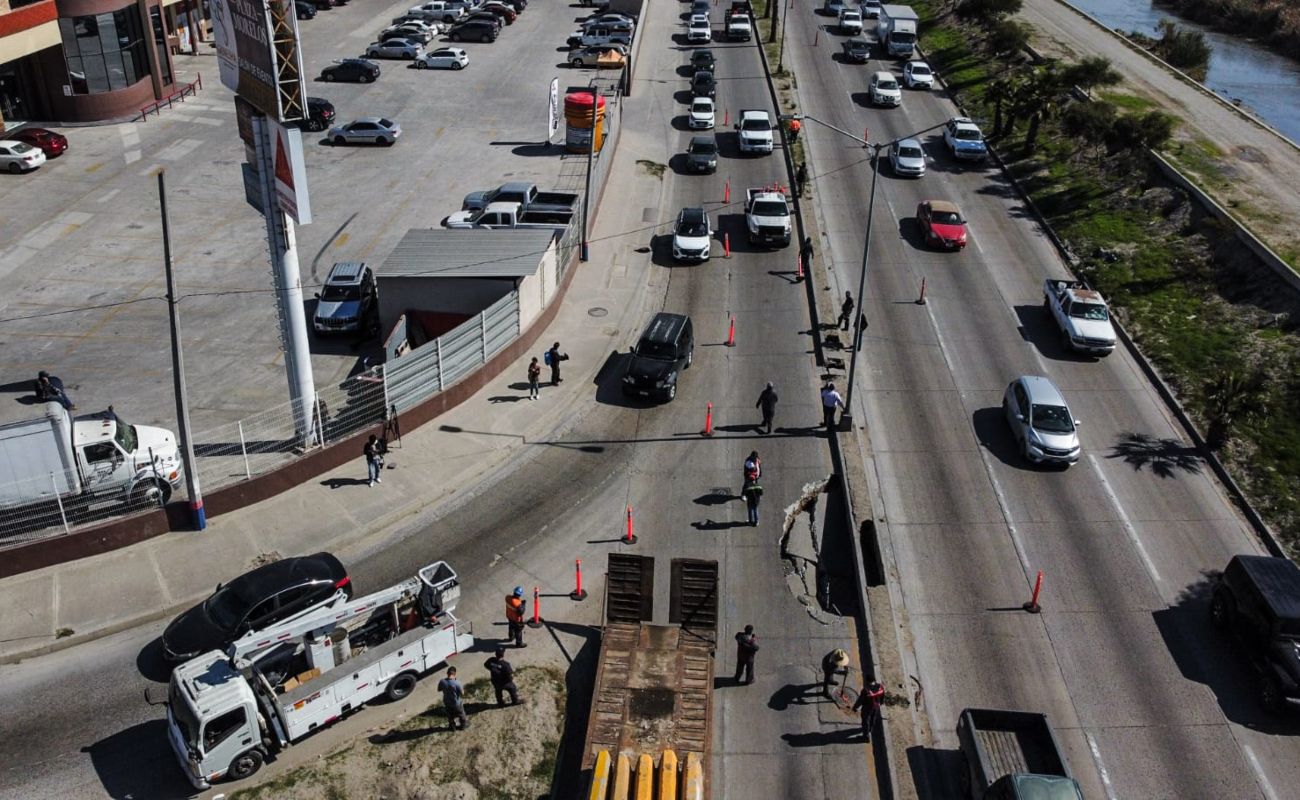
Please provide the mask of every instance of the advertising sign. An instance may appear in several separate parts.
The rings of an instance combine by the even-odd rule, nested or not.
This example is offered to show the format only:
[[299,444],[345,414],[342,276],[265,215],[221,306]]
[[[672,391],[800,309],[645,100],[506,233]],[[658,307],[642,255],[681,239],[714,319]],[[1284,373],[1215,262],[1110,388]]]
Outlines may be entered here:
[[548,134],[547,141],[553,138],[559,126],[558,78],[554,78],[550,84],[549,95],[549,107]]
[[273,166],[274,185],[279,204],[283,211],[301,225],[309,224],[312,220],[301,134],[299,130],[279,124],[270,124],[272,162]]
[[212,0],[210,7],[212,15],[214,42],[217,53],[222,83],[250,102],[259,110],[278,121],[282,118],[277,87],[270,2],[282,8],[286,0]]

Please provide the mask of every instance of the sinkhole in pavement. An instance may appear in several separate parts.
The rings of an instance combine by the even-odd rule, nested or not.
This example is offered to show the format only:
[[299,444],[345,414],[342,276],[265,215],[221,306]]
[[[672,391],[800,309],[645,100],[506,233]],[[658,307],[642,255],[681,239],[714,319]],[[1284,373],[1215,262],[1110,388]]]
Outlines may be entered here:
[[779,551],[787,587],[791,594],[805,609],[811,618],[824,625],[830,625],[835,618],[852,614],[856,606],[852,592],[842,579],[843,564],[852,564],[851,555],[840,553],[840,540],[848,540],[837,531],[842,526],[833,511],[834,504],[823,502],[834,484],[830,476],[824,479],[805,484],[797,500],[785,508]]

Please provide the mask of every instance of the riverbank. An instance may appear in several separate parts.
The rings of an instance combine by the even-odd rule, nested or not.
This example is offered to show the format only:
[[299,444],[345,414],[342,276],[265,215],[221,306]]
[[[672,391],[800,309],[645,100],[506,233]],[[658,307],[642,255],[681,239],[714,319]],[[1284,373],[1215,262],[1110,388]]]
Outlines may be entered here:
[[1248,38],[1268,47],[1288,59],[1300,63],[1300,7],[1291,0],[1198,0],[1160,0],[1156,7],[1164,7],[1189,20],[1221,32]]

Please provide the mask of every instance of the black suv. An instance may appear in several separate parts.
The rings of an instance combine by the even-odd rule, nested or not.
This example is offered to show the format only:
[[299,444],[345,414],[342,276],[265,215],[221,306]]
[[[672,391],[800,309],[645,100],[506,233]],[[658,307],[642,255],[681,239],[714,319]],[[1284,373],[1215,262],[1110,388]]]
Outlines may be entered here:
[[286,122],[287,125],[306,131],[320,131],[325,130],[332,126],[336,118],[335,108],[331,102],[323,98],[313,97],[307,97],[307,117],[301,120]]
[[1261,702],[1269,711],[1278,712],[1288,705],[1300,705],[1300,567],[1288,559],[1268,556],[1235,555],[1215,584],[1210,609],[1210,617],[1215,626],[1236,635],[1260,676],[1258,691]]
[[707,97],[711,99],[716,98],[716,83],[712,71],[703,70],[695,73],[691,82],[692,95],[695,97]]
[[622,382],[624,395],[660,398],[668,402],[675,398],[680,371],[690,367],[693,361],[693,327],[691,319],[684,315],[663,312],[656,314],[644,331],[634,349]]
[[693,172],[710,173],[717,172],[718,146],[715,137],[710,135],[698,135],[691,138],[687,151],[687,165],[689,170]]
[[690,62],[694,71],[713,71],[715,64],[715,58],[711,49],[698,49],[693,51]]
[[485,43],[493,42],[497,39],[499,31],[499,25],[476,19],[464,22],[452,27],[448,33],[449,39],[453,42],[459,42],[465,40],[477,40]]
[[321,74],[321,79],[325,81],[340,81],[368,83],[378,79],[380,72],[379,66],[373,62],[363,58],[347,58],[324,68]]
[[305,20],[315,18],[318,12],[316,6],[301,0],[295,3],[295,9],[297,20]]

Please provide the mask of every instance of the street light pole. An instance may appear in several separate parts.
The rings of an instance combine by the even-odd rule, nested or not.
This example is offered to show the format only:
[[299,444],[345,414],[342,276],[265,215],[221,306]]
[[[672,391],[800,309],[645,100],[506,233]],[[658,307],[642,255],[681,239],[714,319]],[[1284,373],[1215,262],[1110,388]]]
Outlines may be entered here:
[[[785,31],[785,24],[789,14],[788,8],[785,13],[781,18],[781,37],[780,42],[777,75],[783,74],[783,62]],[[769,0],[779,5],[783,0]]]

